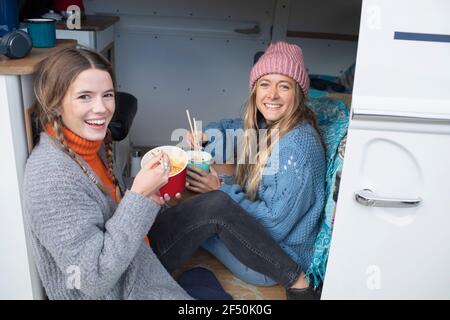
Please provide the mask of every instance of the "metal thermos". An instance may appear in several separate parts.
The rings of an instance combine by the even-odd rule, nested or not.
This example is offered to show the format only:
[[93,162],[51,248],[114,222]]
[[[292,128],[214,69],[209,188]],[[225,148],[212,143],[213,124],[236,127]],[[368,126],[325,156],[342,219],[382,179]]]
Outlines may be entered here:
[[131,156],[131,164],[130,175],[131,177],[135,177],[139,171],[141,167],[141,158],[140,151],[136,150],[133,150]]

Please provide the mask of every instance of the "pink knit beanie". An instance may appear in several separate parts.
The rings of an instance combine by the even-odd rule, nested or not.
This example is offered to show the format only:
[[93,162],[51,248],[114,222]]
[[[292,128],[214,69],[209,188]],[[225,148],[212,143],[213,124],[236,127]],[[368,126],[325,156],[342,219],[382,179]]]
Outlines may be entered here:
[[309,86],[309,78],[304,63],[303,54],[301,48],[296,45],[283,42],[277,42],[270,45],[266,51],[259,59],[252,69],[250,74],[249,87],[250,91],[252,90],[253,86],[258,79],[264,75],[276,73],[288,76],[295,80],[299,85],[306,98]]

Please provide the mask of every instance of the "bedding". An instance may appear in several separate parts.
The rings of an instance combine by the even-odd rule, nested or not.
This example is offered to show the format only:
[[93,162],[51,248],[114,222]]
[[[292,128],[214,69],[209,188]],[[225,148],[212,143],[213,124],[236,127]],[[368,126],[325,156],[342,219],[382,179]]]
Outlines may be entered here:
[[318,127],[326,149],[326,160],[327,164],[326,179],[326,200],[325,207],[322,214],[320,229],[315,241],[313,257],[312,261],[306,273],[307,278],[314,287],[318,287],[323,281],[325,273],[332,233],[337,196],[339,187],[340,175],[342,168],[349,117],[349,109],[342,100],[329,97],[325,94],[320,97],[316,91],[314,98],[310,95],[306,105],[317,115]]

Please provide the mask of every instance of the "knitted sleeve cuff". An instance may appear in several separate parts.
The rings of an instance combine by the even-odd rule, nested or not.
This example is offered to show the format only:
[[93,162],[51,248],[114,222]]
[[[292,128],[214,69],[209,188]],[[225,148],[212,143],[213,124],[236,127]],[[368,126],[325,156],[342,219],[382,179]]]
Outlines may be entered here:
[[145,235],[153,223],[160,209],[160,205],[146,197],[143,196],[130,190],[127,190],[116,211],[115,216],[120,217],[121,222],[129,228],[131,227],[138,234]]

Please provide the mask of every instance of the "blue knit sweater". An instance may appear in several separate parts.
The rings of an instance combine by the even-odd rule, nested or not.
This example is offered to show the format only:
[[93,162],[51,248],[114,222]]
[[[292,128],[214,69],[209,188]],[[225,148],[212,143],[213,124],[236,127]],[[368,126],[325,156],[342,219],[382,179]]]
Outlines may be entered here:
[[[239,184],[226,184],[219,188],[225,192],[244,209],[261,223],[289,256],[299,264],[303,271],[307,270],[311,262],[314,244],[320,225],[320,218],[325,202],[325,173],[326,169],[325,154],[318,134],[314,128],[304,120],[279,140],[278,145],[278,153],[272,153],[268,162],[273,169],[273,164],[278,164],[278,170],[273,174],[265,174],[270,166],[266,166],[259,187],[256,201],[250,201],[246,196],[245,190]],[[213,129],[219,130],[223,133],[224,141],[217,139],[208,145],[208,149],[218,150],[222,148],[216,143],[225,141],[231,137],[231,129],[242,129],[243,123],[241,119],[227,119],[207,125],[205,131]],[[229,151],[226,156],[229,161],[231,156]]]

